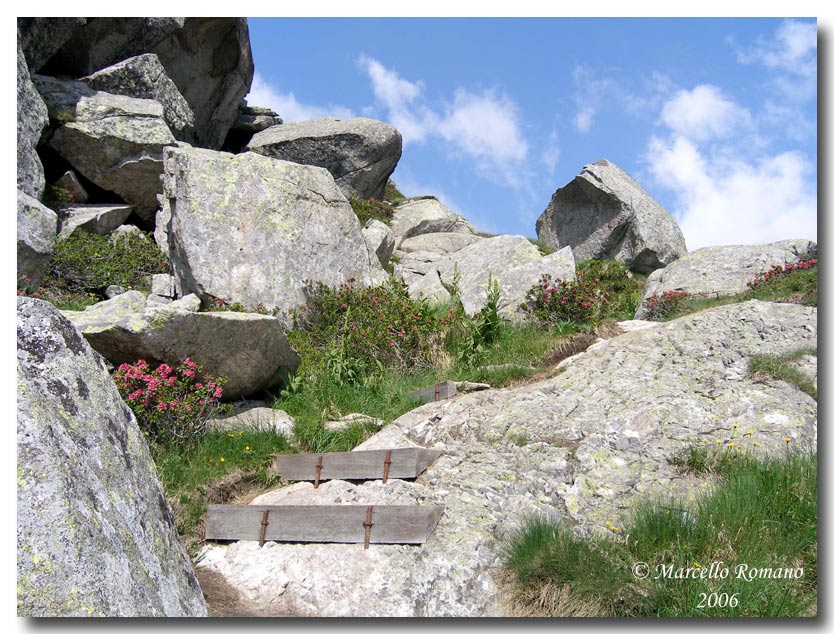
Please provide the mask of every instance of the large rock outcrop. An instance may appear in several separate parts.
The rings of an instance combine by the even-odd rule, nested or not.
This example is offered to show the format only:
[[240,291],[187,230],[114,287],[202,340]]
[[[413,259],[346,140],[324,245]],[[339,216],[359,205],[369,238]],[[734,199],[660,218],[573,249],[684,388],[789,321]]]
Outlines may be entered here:
[[402,137],[395,127],[383,122],[365,118],[355,118],[344,120],[333,118],[323,118],[270,127],[254,135],[245,149],[273,158],[322,167],[328,170],[345,196],[361,199],[374,198],[381,200],[389,177],[394,170],[402,152]]
[[42,205],[39,201],[18,189],[17,196],[17,265],[18,287],[31,291],[37,289],[48,269],[56,238],[58,219],[54,211]]
[[171,78],[192,109],[195,119],[195,143],[202,147],[217,149],[221,148],[228,132],[236,120],[240,102],[250,90],[254,72],[254,66],[246,18],[223,17],[205,18],[190,17],[185,19],[182,27],[153,48],[143,52],[156,53]]
[[607,521],[620,525],[638,500],[658,496],[697,496],[705,490],[703,478],[678,472],[670,460],[694,444],[708,443],[725,451],[737,451],[730,442],[758,455],[786,453],[785,437],[793,439],[791,446],[815,446],[817,401],[785,382],[757,380],[747,374],[747,360],[754,354],[788,352],[816,344],[816,308],[754,301],[711,310],[615,337],[570,360],[561,375],[518,388],[478,392],[423,406],[399,418],[357,449],[376,449],[417,445],[445,451],[417,482],[325,482],[315,491],[310,483],[300,483],[261,496],[252,503],[446,504],[445,513],[425,546],[375,545],[363,551],[360,545],[266,543],[246,541],[208,547],[199,565],[220,573],[244,598],[275,614],[330,616],[497,616],[506,614],[493,575],[501,565],[501,541],[530,514],[545,514],[565,520],[579,537],[605,533]]
[[526,302],[526,294],[539,280],[542,274],[550,274],[553,279],[575,280],[575,263],[570,246],[543,257],[538,248],[523,236],[501,235],[479,240],[446,256],[437,257],[425,252],[416,252],[401,260],[394,271],[408,286],[408,292],[413,297],[423,296],[442,301],[450,297],[449,290],[455,287],[464,309],[469,315],[478,311],[486,305],[490,277],[497,283],[500,293],[500,315],[513,320],[522,320],[526,315],[521,308]]
[[444,233],[460,233],[473,235],[477,233],[475,228],[464,218],[451,210],[435,198],[422,198],[403,203],[395,209],[391,222],[391,227],[398,244],[406,239],[423,234]]
[[603,159],[584,167],[580,174],[571,182],[554,193],[549,204],[536,223],[537,235],[544,245],[554,249],[570,245],[578,262],[588,259],[611,259],[622,261],[635,271],[647,273],[666,266],[687,252],[683,234],[671,215],[620,168],[607,160]]
[[147,221],[152,220],[158,207],[157,195],[161,193],[162,147],[176,142],[164,120],[162,106],[154,100],[140,99],[97,91],[80,82],[59,80],[46,76],[34,75],[33,80],[47,105],[50,119],[56,126],[47,144],[72,165],[75,169],[101,188],[114,192],[127,202],[133,205],[136,212]]
[[174,519],[158,479],[156,469],[133,414],[123,402],[102,361],[66,319],[48,303],[29,298],[18,298],[17,403],[17,603],[19,616],[57,617],[122,616],[206,616],[206,606],[190,562],[177,534]]
[[261,304],[271,311],[274,307],[285,313],[305,303],[305,280],[319,281],[332,286],[354,279],[365,286],[385,278],[376,255],[370,252],[362,236],[360,223],[327,169],[276,160],[249,152],[237,155],[192,148],[166,148],[163,207],[157,219],[157,237],[164,252],[169,252],[181,294],[209,295],[251,307]]
[[205,371],[215,377],[225,376],[228,380],[223,389],[223,399],[242,398],[279,385],[282,374],[294,372],[300,363],[300,357],[290,345],[279,320],[269,315],[231,312],[195,312],[193,304],[185,299],[162,305],[150,305],[143,294],[137,291],[129,291],[107,301],[96,304],[83,311],[68,311],[64,313],[97,352],[115,364],[143,359],[152,365],[164,362],[178,367],[187,357],[201,365]]
[[17,17],[17,24],[18,41],[23,50],[30,72],[37,73],[58,50],[80,29],[87,24],[87,18],[81,17]]
[[771,244],[759,245],[732,245],[705,247],[690,253],[663,269],[655,271],[647,280],[635,317],[642,320],[647,314],[646,301],[654,295],[659,296],[668,291],[683,291],[691,294],[712,297],[738,294],[748,289],[747,284],[757,276],[768,271],[774,266],[796,262],[810,250],[816,253],[816,244],[806,240],[789,240]]
[[163,117],[174,137],[178,140],[189,142],[193,141],[194,114],[187,102],[171,79],[167,75],[157,55],[150,53],[130,58],[96,72],[79,80],[94,89],[99,91],[142,99],[150,99],[159,102],[163,108]]
[[18,45],[17,66],[17,188],[30,196],[40,199],[44,191],[45,183],[43,167],[36,150],[42,132],[48,123],[47,108],[33,83],[20,45]]

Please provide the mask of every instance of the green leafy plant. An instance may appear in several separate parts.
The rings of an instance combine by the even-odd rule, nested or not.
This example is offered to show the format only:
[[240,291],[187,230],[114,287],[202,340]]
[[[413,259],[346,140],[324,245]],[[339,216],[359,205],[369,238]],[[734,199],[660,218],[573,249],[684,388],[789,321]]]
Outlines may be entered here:
[[464,333],[458,353],[458,358],[466,364],[476,363],[483,355],[487,348],[491,347],[499,339],[504,321],[499,313],[500,303],[500,290],[498,282],[490,274],[488,284],[487,301],[485,306],[465,323]]
[[383,201],[379,201],[373,198],[369,199],[361,199],[349,198],[350,204],[354,212],[363,226],[372,218],[380,221],[386,224],[390,224],[394,210],[393,206]]
[[108,236],[76,231],[67,238],[57,240],[48,271],[41,286],[57,293],[99,293],[109,285],[115,284],[128,288],[148,289],[148,276],[158,273],[170,273],[171,267],[168,258],[162,253],[153,240],[144,234],[132,234],[119,241],[111,241]]
[[133,410],[140,428],[150,443],[189,444],[196,437],[206,432],[208,420],[223,414],[227,407],[221,404],[223,377],[214,378],[202,372],[202,367],[187,358],[176,370],[164,362],[151,371],[146,360],[139,360],[132,364],[122,363],[112,375],[114,382],[128,406]]

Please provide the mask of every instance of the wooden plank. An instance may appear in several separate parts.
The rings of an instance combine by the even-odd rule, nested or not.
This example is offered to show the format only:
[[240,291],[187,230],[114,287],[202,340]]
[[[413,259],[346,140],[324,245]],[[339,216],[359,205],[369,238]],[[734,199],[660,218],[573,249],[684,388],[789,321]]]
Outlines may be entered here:
[[408,397],[418,399],[425,403],[448,399],[456,395],[457,391],[457,387],[455,381],[444,381],[434,385],[414,391],[408,394]]
[[420,448],[399,448],[401,449],[342,452],[315,454],[278,454],[273,457],[273,466],[285,481],[316,480],[316,464],[321,457],[322,468],[319,481],[334,479],[363,480],[383,478],[387,452],[391,451],[391,460],[387,478],[414,479],[441,455],[442,451]]
[[[265,541],[336,543],[364,543],[368,505],[282,505],[264,506],[242,505],[209,505],[207,513],[205,540],[246,540],[259,541],[261,533],[261,524],[264,511],[269,511],[268,522],[264,535]],[[369,542],[381,544],[424,544],[435,528],[445,509],[445,505],[400,506],[388,505],[373,505],[372,522]]]

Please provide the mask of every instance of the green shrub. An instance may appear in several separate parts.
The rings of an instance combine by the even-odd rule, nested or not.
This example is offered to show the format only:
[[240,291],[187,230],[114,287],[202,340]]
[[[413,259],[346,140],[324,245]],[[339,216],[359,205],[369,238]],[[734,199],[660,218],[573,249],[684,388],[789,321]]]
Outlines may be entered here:
[[393,206],[385,202],[374,199],[361,199],[349,198],[350,205],[363,227],[371,218],[381,221],[386,224],[390,224],[394,210]]
[[427,302],[410,299],[402,282],[392,281],[387,286],[368,288],[357,287],[352,279],[336,288],[330,288],[320,282],[306,285],[307,303],[296,317],[297,325],[311,335],[312,344],[320,349],[327,349],[328,366],[335,377],[351,382],[374,373],[384,367],[408,368],[421,365],[431,365],[433,354],[441,344],[444,325]]
[[[497,281],[490,275],[488,283],[487,301],[486,305],[469,319],[462,320],[463,335],[458,346],[457,358],[465,364],[470,365],[477,363],[483,356],[487,349],[494,345],[501,334],[504,323],[504,319],[499,315],[500,301],[500,289]],[[459,312],[463,313],[462,306]]]
[[171,273],[170,263],[151,238],[145,234],[130,234],[124,240],[112,241],[109,236],[88,233],[83,231],[76,231],[67,238],[57,240],[48,271],[41,286],[55,293],[98,293],[111,284],[122,286],[128,289],[135,288],[148,289],[148,276],[158,273]]
[[407,199],[398,189],[394,181],[389,179],[386,185],[384,195],[384,200],[392,205],[398,205]]
[[578,274],[575,281],[557,279],[553,282],[551,274],[543,274],[540,279],[527,293],[527,302],[522,307],[537,323],[549,326],[570,322],[591,326],[600,321],[606,308],[610,306],[607,292],[600,289],[596,281]]
[[678,313],[681,309],[683,305],[693,298],[691,294],[685,291],[678,291],[670,290],[660,294],[654,293],[646,300],[645,305],[646,312],[644,318],[648,320],[660,320],[668,318],[672,315]]

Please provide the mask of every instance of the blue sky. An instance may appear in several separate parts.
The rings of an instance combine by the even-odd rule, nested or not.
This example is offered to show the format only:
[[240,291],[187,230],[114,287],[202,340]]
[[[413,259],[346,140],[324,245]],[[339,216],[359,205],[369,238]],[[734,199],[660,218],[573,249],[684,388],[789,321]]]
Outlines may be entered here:
[[817,116],[815,19],[453,18],[250,18],[249,25],[256,77],[248,99],[250,105],[272,106],[287,122],[324,116],[366,116],[394,124],[403,135],[405,149],[393,177],[406,195],[434,194],[484,231],[535,236],[535,222],[557,188],[565,185],[588,163],[604,157],[626,170],[678,220],[691,250],[706,245],[760,243],[795,237],[816,239]]

